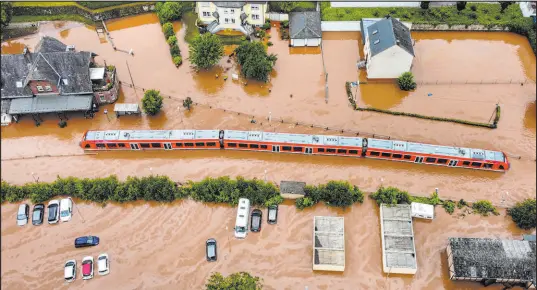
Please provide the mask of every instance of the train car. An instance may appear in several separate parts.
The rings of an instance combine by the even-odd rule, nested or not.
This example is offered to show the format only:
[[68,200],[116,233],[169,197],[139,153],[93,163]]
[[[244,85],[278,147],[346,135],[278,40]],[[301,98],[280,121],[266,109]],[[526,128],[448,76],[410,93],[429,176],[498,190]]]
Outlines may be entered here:
[[337,136],[333,135],[317,135],[282,133],[255,131],[218,130],[111,130],[109,131],[86,131],[79,145],[85,150],[149,150],[198,149],[219,149],[319,155],[345,156],[358,157],[443,166],[505,172],[509,169],[509,161],[503,152],[478,149],[444,146],[401,141],[370,138]]

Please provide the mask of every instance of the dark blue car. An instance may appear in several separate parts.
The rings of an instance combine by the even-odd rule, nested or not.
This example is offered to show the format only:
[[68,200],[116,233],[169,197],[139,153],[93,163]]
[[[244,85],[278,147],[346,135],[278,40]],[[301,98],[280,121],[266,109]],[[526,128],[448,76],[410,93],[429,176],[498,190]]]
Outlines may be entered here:
[[83,236],[85,237],[80,237],[75,239],[75,248],[94,246],[95,246],[99,244],[99,238],[96,236]]

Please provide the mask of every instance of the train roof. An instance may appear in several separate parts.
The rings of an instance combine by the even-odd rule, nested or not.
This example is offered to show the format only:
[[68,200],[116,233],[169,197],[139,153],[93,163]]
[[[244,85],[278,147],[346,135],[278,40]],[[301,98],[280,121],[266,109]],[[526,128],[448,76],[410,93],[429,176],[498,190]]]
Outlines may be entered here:
[[92,141],[115,141],[150,140],[185,140],[192,139],[190,140],[205,139],[219,139],[219,130],[108,130],[106,131],[88,131],[85,140]]

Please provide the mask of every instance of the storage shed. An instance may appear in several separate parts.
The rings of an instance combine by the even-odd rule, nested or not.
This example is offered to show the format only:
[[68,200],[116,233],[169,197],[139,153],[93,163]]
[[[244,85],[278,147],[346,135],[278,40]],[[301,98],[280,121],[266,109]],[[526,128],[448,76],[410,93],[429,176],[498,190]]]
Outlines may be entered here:
[[281,181],[280,186],[280,192],[282,197],[288,199],[297,199],[305,196],[305,192],[304,189],[306,185],[306,183],[304,182],[290,181]]
[[135,103],[116,103],[114,107],[114,111],[117,117],[123,115],[140,114],[141,112],[139,108],[139,105]]
[[294,47],[315,46],[320,46],[321,42],[322,34],[320,13],[315,11],[309,11],[307,12],[294,12],[290,13],[289,18],[289,25],[290,45]]
[[345,251],[344,228],[344,218],[340,217],[314,216],[313,235],[313,270],[332,271],[338,271],[343,272],[345,269]]

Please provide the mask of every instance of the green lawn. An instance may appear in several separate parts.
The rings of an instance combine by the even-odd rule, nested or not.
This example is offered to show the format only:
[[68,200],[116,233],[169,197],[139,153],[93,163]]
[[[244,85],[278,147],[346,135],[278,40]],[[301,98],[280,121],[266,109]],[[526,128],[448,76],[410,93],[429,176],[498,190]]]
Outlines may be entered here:
[[61,14],[57,15],[41,15],[37,16],[29,15],[13,16],[12,18],[12,22],[27,22],[48,21],[74,21],[84,23],[90,25],[94,25],[94,22],[80,15],[72,15]]
[[184,13],[183,17],[182,15],[182,19],[183,23],[186,25],[185,42],[190,43],[199,33],[198,27],[196,26],[197,14],[191,11],[188,12]]

